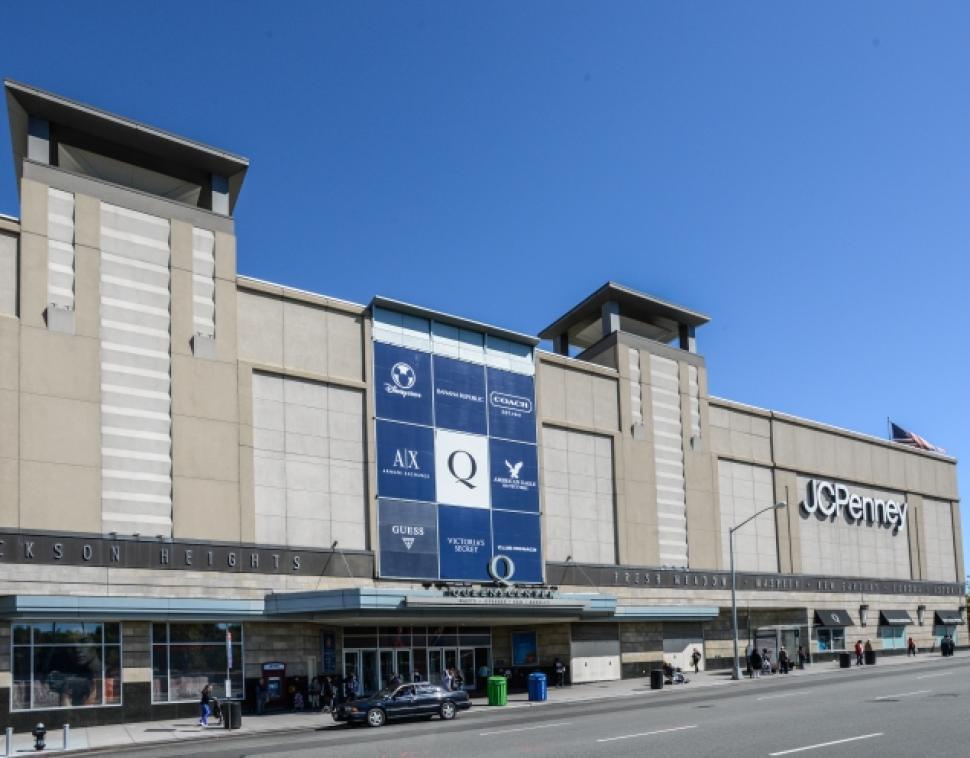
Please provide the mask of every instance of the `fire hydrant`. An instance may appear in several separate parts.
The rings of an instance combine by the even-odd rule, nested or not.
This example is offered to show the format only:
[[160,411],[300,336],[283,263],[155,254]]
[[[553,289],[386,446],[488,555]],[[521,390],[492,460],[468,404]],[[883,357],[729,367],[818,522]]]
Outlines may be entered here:
[[35,743],[34,748],[39,751],[45,749],[46,745],[45,739],[47,731],[43,723],[39,722],[32,731],[32,734],[35,738]]

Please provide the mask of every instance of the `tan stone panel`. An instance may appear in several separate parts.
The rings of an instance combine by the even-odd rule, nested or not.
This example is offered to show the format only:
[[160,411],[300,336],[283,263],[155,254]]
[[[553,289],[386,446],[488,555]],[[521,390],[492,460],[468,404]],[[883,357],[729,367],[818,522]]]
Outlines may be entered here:
[[603,377],[592,377],[593,410],[593,426],[603,429],[616,430],[620,429],[617,381]]
[[239,291],[237,296],[239,359],[274,367],[283,365],[283,304],[280,298],[243,291]]
[[794,434],[794,467],[800,470],[812,472],[819,470],[819,458],[816,443],[816,435],[810,430],[802,427],[792,426]]
[[193,307],[193,284],[191,271],[173,268],[171,272],[170,290],[171,294],[171,321],[170,325],[171,335],[171,355],[192,355],[192,346],[191,341],[194,334]]
[[943,462],[936,462],[935,467],[936,491],[940,496],[950,499],[958,499],[957,469],[954,464]]
[[773,419],[771,423],[771,435],[772,453],[775,464],[780,466],[794,467],[796,458],[795,454],[794,431],[792,426]]
[[21,192],[20,223],[22,231],[46,237],[48,225],[47,211],[48,201],[48,186],[29,179],[21,178]]
[[731,432],[728,428],[717,426],[710,426],[709,443],[710,450],[715,454],[729,456],[733,455],[731,441]]
[[539,373],[537,385],[538,395],[538,409],[541,418],[561,420],[565,418],[565,370],[560,366],[545,362],[540,359],[538,363]]
[[[241,444],[239,448],[239,497],[240,539],[245,542],[256,542],[255,492],[255,483],[253,449],[250,445]],[[248,429],[251,438],[251,427],[241,427],[241,435],[243,429]]]
[[173,447],[173,473],[177,477],[218,480],[238,484],[239,472],[238,429],[235,423],[225,422],[173,414],[172,425]]
[[21,372],[20,385],[23,392],[100,402],[100,342],[95,339],[48,331],[44,328],[26,328],[21,331]]
[[217,359],[221,361],[235,362],[238,358],[238,315],[237,292],[234,282],[217,278],[215,284],[215,307],[216,351]]
[[47,237],[25,232],[20,237],[20,320],[26,326],[41,327],[46,329],[44,314],[47,304],[48,260]]
[[237,541],[241,539],[240,529],[239,492],[237,483],[175,476],[173,480],[173,537],[189,539]]
[[19,389],[19,382],[20,323],[16,318],[0,316],[0,389]]
[[0,458],[16,459],[20,456],[19,441],[20,409],[18,392],[14,390],[0,389]]
[[361,316],[328,310],[325,315],[327,345],[326,349],[328,372],[330,376],[361,381],[364,376],[364,339],[363,320]]
[[327,326],[326,311],[321,308],[284,301],[283,306],[284,338],[283,360],[285,367],[325,376],[328,370],[327,359]]
[[100,338],[100,251],[90,247],[75,246],[75,335],[93,338]]
[[593,376],[577,370],[570,370],[565,372],[565,393],[566,403],[564,420],[577,424],[589,427],[595,426],[593,407]]
[[101,240],[101,202],[97,198],[81,194],[75,194],[75,206],[74,210],[75,218],[75,244],[79,246],[85,246],[96,250],[100,250]]
[[19,461],[13,458],[0,458],[0,526],[12,528],[19,528],[19,497],[20,493],[19,472]]
[[237,244],[235,235],[217,231],[215,235],[215,275],[217,279],[223,279],[232,283],[234,288],[237,271]]
[[959,502],[951,502],[952,529],[955,548],[956,577],[966,577],[965,570],[964,557],[962,548],[963,544],[962,536],[961,515],[960,506]]
[[100,428],[100,407],[98,403],[23,393],[20,398],[21,406],[21,456],[26,461],[42,461],[62,463],[78,466],[101,467],[100,452],[101,433]]
[[[40,529],[61,532],[101,532],[101,477],[100,468],[94,468],[24,460],[21,464],[21,501],[20,505],[21,529]],[[36,571],[38,567],[30,566],[31,570]]]
[[237,381],[237,369],[235,364],[206,360],[184,355],[173,355],[171,364],[172,378],[172,413],[182,415],[236,422],[238,418]]
[[170,229],[171,269],[178,269],[191,273],[193,269],[193,239],[192,224],[183,221],[172,219]]

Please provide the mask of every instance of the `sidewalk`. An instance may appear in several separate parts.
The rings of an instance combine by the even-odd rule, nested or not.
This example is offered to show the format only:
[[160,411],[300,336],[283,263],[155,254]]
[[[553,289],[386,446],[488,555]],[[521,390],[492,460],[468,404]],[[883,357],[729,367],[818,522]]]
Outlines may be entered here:
[[[244,715],[241,730],[228,731],[215,721],[208,729],[199,728],[194,718],[134,723],[70,729],[69,752],[184,740],[217,739],[233,736],[269,734],[275,732],[310,731],[334,724],[329,714],[302,712],[258,716]],[[730,671],[721,669],[709,672],[687,673],[690,682],[680,685],[666,685],[663,690],[650,690],[649,678],[642,678],[576,685],[560,688],[550,687],[546,702],[530,702],[526,693],[515,693],[509,696],[509,708],[528,708],[560,703],[585,702],[625,697],[663,697],[665,693],[731,685],[756,687],[763,682],[783,681],[789,678],[824,675],[850,677],[857,668],[839,669],[837,660],[811,665],[787,676],[778,674],[734,682],[730,677]],[[28,732],[15,734],[14,755],[28,754],[41,755],[63,751],[61,723],[50,723],[47,739],[48,750],[41,752],[33,750],[34,739]],[[913,659],[903,655],[878,658],[877,668],[898,667],[913,663],[937,662],[946,665],[952,659],[944,659],[939,654],[923,653]],[[472,710],[462,717],[500,710],[488,708],[485,697],[474,697]],[[970,651],[956,652],[953,659],[970,660]],[[5,747],[0,734],[0,756]],[[69,720],[69,714],[65,712],[65,721]]]

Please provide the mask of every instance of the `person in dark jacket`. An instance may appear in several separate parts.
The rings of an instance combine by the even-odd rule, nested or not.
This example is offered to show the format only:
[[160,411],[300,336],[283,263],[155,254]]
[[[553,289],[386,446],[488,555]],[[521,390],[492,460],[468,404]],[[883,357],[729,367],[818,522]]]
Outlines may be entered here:
[[755,647],[751,655],[751,666],[753,674],[753,677],[758,678],[760,677],[763,661],[761,654]]
[[200,718],[198,724],[203,727],[208,727],[208,718],[211,713],[211,702],[212,698],[211,693],[211,686],[207,684],[201,689],[200,704]]

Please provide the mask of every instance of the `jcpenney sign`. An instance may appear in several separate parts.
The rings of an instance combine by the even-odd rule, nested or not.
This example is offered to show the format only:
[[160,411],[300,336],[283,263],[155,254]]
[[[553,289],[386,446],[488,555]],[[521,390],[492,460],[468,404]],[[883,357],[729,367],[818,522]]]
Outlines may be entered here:
[[811,515],[817,513],[823,516],[835,518],[840,512],[850,523],[860,524],[878,524],[892,529],[895,535],[905,525],[908,505],[905,501],[886,500],[860,495],[851,491],[848,486],[837,482],[814,479],[809,479],[807,485],[807,494],[801,505],[804,512]]

